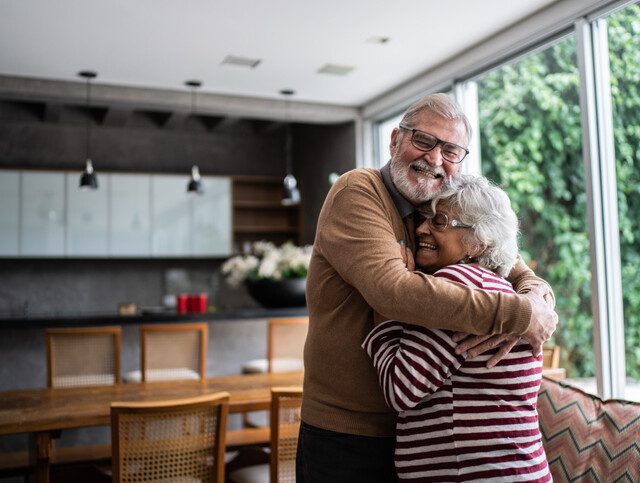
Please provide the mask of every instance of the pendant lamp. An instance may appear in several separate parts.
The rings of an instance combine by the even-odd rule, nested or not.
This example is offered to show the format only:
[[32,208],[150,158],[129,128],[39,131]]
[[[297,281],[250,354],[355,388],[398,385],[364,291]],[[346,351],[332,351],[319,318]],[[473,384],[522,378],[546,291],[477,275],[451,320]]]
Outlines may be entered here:
[[86,80],[86,105],[88,113],[86,124],[86,159],[84,172],[81,174],[79,182],[79,188],[84,190],[89,189],[98,189],[98,180],[93,168],[90,153],[91,127],[91,114],[89,110],[90,106],[91,86],[91,80],[97,77],[97,73],[92,71],[82,71],[77,74]]
[[281,202],[282,205],[286,206],[290,206],[299,204],[301,200],[300,192],[297,186],[297,181],[292,173],[293,169],[292,152],[292,139],[291,124],[289,121],[289,98],[296,92],[290,89],[284,89],[280,91],[281,95],[285,96],[285,119],[286,123],[285,130],[285,150],[286,172],[283,182],[283,196]]
[[[192,165],[191,174],[187,187],[187,192],[195,194],[204,194],[204,188],[199,171],[198,165]],[[188,80],[184,84],[191,89],[191,114],[194,115],[196,108],[196,89],[202,85],[201,81],[195,80]]]

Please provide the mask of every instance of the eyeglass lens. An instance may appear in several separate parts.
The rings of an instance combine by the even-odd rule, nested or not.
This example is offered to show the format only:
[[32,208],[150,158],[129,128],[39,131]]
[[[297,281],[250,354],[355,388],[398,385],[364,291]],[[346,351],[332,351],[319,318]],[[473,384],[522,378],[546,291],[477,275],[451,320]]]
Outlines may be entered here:
[[[439,140],[431,134],[417,130],[413,132],[412,139],[413,145],[418,149],[425,151],[430,151],[435,148]],[[466,153],[461,147],[451,143],[442,142],[441,150],[443,158],[448,161],[456,163],[461,161],[465,157]]]
[[447,227],[449,223],[449,220],[447,215],[443,213],[437,213],[432,217],[427,219],[431,227],[439,231],[444,231]]

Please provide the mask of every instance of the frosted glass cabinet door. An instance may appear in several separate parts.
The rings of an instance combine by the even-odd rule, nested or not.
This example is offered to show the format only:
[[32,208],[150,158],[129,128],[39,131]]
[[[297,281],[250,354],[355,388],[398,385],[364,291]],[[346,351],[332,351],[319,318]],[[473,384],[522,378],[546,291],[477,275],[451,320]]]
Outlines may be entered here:
[[191,235],[190,230],[191,222],[190,197],[186,191],[188,176],[152,175],[151,179],[152,239],[152,256],[187,256],[191,254]]
[[79,177],[77,173],[69,172],[67,176],[67,195],[68,199],[67,220],[66,253],[69,257],[98,256],[103,257],[107,255],[108,207],[108,197],[109,175],[103,173],[98,175],[99,189],[82,189],[78,188]]
[[151,252],[150,207],[150,193],[151,175],[123,174],[111,174],[110,179],[110,191],[109,202],[110,210],[109,254],[113,256],[150,256]]
[[53,172],[23,172],[22,175],[20,249],[21,255],[34,256],[63,256],[65,247],[65,174]]
[[192,255],[197,256],[229,256],[231,252],[231,184],[229,178],[221,177],[203,177],[204,194],[192,196],[193,222],[193,236]]
[[17,256],[19,253],[19,236],[20,182],[20,172],[11,170],[0,170],[0,256]]

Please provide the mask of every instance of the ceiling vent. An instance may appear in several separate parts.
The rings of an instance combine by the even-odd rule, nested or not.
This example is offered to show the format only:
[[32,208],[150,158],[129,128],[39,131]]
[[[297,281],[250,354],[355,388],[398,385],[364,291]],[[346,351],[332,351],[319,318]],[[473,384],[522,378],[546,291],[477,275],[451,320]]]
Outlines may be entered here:
[[348,74],[354,70],[355,66],[340,65],[334,64],[326,64],[317,71],[318,73],[336,75],[343,76]]
[[220,65],[239,67],[252,69],[256,67],[261,63],[261,59],[255,59],[244,57],[229,55],[227,55]]

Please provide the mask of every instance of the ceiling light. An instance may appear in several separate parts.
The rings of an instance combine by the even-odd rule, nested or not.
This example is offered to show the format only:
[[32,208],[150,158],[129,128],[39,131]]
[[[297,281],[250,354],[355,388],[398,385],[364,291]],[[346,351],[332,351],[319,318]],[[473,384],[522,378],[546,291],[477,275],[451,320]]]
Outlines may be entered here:
[[[191,171],[191,175],[187,187],[187,193],[204,194],[204,188],[199,171],[198,165],[193,165]],[[194,115],[196,108],[196,89],[202,85],[201,81],[195,80],[189,80],[184,83],[191,89],[191,115]]]
[[369,37],[366,41],[367,43],[382,44],[380,45],[385,44],[389,42],[391,40],[390,37],[380,36],[371,36],[373,37]]
[[300,192],[297,186],[297,181],[292,172],[293,168],[292,163],[292,141],[291,124],[289,121],[289,99],[296,91],[289,89],[284,89],[280,91],[281,95],[285,96],[285,149],[286,175],[283,181],[283,196],[281,202],[283,206],[290,206],[299,204],[301,200]]
[[344,76],[355,70],[355,66],[332,64],[329,63],[324,65],[317,71],[318,73]]
[[87,110],[86,133],[86,154],[85,169],[81,175],[79,183],[79,188],[84,190],[87,189],[98,189],[98,180],[93,168],[90,156],[91,123],[90,100],[90,81],[97,77],[97,73],[92,71],[82,71],[77,74],[86,80],[86,104]]

